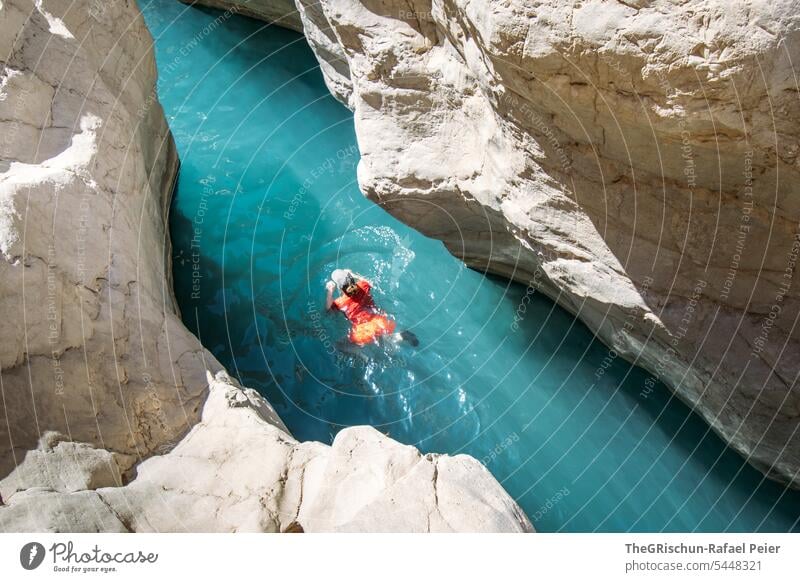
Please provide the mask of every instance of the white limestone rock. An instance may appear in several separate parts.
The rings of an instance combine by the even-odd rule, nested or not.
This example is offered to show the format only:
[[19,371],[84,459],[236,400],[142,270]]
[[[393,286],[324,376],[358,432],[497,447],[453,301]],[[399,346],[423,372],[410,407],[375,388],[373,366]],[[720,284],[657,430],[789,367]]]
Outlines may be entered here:
[[16,495],[12,506],[0,506],[0,531],[11,532],[98,533],[126,533],[131,531],[113,512],[96,491],[80,491],[69,494],[63,494],[40,488],[31,488]]
[[293,0],[179,0],[188,5],[202,5],[263,20],[302,33],[303,27],[301,18]]
[[[773,478],[800,486],[800,389],[796,388],[800,359],[800,288],[795,270],[800,241],[800,104],[794,63],[800,63],[800,1],[652,0],[639,2],[554,0],[488,2],[473,0],[297,0],[309,39],[333,93],[353,109],[361,159],[357,174],[362,191],[403,221],[438,239],[471,266],[512,278],[547,294],[582,319],[618,355],[638,363],[666,383],[752,464]],[[523,334],[526,326],[508,321],[511,330]]]
[[[216,532],[277,532],[300,528],[305,532],[340,531],[379,532],[532,532],[531,523],[484,467],[470,456],[421,455],[415,448],[399,444],[369,427],[352,427],[339,433],[331,447],[314,442],[298,443],[284,431],[270,406],[254,391],[239,388],[223,373],[209,379],[210,391],[201,419],[171,452],[150,458],[137,467],[137,478],[125,486],[102,486],[93,491],[71,491],[42,487],[15,494],[0,511],[0,531],[113,531],[158,532],[193,531]],[[74,511],[78,501],[86,505],[87,512]]]
[[348,61],[342,44],[328,21],[324,6],[319,2],[297,2],[297,8],[302,20],[302,30],[318,59],[325,82],[331,93],[338,99],[353,109],[356,105],[351,100],[353,90]]
[[371,428],[359,427],[344,430],[338,434],[324,464],[319,462],[306,464],[303,500],[296,520],[308,531],[384,532],[389,531],[416,532],[502,531],[511,532],[532,531],[531,526],[524,514],[480,463],[468,455],[421,455],[415,448],[397,443]]
[[[133,1],[108,3],[15,0],[3,2],[0,37],[14,40],[0,56],[0,115],[4,128],[0,141],[0,309],[4,323],[0,343],[3,399],[0,403],[0,479],[22,463],[46,431],[55,431],[97,448],[141,458],[178,439],[195,421],[206,390],[205,367],[188,356],[206,353],[177,317],[169,279],[169,244],[164,219],[178,162],[174,145],[154,90],[155,70],[150,36]],[[206,365],[214,371],[221,367],[210,357]]]
[[122,474],[135,462],[135,457],[116,454],[102,449],[97,449],[87,444],[70,442],[66,436],[47,431],[43,436],[37,449],[28,451],[22,462],[4,479],[0,480],[0,498],[8,502],[18,492],[39,487],[54,491],[69,493],[79,491],[122,485]]

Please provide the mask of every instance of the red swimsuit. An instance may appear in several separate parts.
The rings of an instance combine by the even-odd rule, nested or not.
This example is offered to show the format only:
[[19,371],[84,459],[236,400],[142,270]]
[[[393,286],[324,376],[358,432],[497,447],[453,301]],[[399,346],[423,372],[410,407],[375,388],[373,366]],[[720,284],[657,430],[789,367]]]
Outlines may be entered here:
[[379,312],[370,294],[370,284],[365,280],[359,280],[356,285],[362,290],[358,297],[351,297],[343,295],[334,300],[334,306],[342,312],[352,324],[349,337],[352,342],[361,346],[374,341],[381,335],[392,333],[395,328],[395,322]]

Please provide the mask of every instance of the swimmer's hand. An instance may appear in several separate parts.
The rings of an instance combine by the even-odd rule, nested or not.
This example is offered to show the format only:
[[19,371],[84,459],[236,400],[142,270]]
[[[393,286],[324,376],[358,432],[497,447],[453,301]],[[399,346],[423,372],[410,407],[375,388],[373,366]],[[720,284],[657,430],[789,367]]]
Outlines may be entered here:
[[334,302],[333,297],[333,292],[336,286],[333,281],[328,281],[326,284],[327,295],[325,304],[326,306],[326,310],[330,310],[332,307]]

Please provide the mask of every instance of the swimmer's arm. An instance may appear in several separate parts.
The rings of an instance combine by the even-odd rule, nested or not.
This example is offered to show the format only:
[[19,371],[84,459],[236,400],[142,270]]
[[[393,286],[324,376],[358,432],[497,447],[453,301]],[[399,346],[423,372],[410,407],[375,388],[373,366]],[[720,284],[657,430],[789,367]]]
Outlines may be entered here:
[[326,310],[330,310],[334,307],[333,292],[335,285],[331,280],[326,285],[326,289],[327,293],[326,298]]

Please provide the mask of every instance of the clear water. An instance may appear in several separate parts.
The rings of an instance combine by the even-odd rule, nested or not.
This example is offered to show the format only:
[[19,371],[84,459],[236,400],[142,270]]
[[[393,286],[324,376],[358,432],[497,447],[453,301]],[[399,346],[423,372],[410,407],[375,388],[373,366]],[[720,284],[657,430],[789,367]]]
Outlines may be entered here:
[[[170,217],[174,259],[175,291],[186,323],[231,372],[269,398],[296,437],[329,442],[342,427],[365,423],[428,452],[469,453],[482,460],[543,531],[784,531],[798,528],[800,494],[768,481],[725,447],[700,419],[659,384],[648,398],[640,396],[647,374],[617,359],[598,382],[595,375],[608,352],[581,323],[546,299],[534,294],[518,332],[509,327],[526,289],[465,268],[436,241],[424,238],[361,196],[354,179],[358,155],[351,113],[329,96],[310,49],[299,34],[247,19],[183,5],[175,0],[139,0],[156,42],[160,96],[178,145],[182,166]],[[345,266],[367,275],[374,283],[376,300],[405,328],[412,328],[422,341],[420,349],[367,347],[353,356],[339,352],[335,343],[347,333],[343,317],[323,314],[324,283],[331,269]]]

